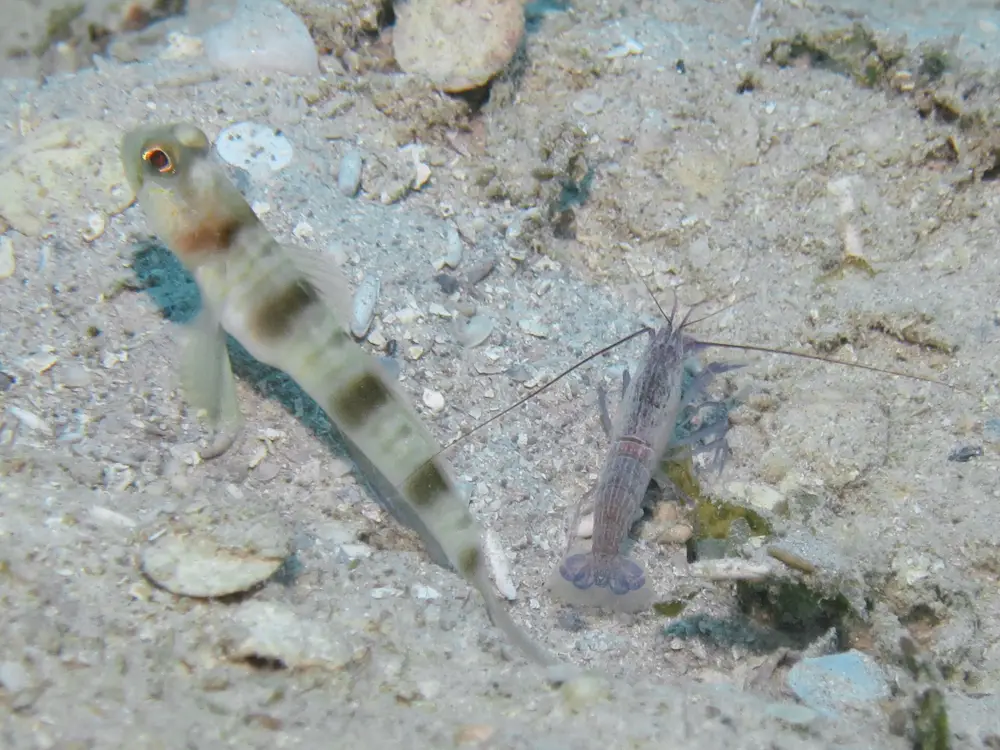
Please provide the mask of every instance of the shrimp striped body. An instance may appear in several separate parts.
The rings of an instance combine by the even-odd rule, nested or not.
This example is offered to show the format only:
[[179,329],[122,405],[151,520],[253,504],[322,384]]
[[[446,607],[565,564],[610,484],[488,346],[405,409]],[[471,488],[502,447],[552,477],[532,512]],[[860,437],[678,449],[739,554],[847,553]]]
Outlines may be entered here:
[[347,332],[349,288],[333,261],[303,250],[279,245],[257,218],[240,193],[211,158],[209,141],[199,129],[185,123],[142,128],[127,134],[121,147],[125,170],[153,230],[193,274],[201,292],[204,310],[190,333],[183,373],[188,399],[217,419],[234,419],[239,413],[223,330],[240,342],[255,359],[286,372],[327,412],[367,471],[378,472],[376,485],[396,493],[389,502],[404,512],[432,549],[439,550],[456,569],[481,592],[493,621],[532,659],[546,664],[552,660],[516,625],[494,595],[485,570],[481,528],[470,513],[443,460],[435,457],[440,448],[404,395],[385,375],[378,361],[353,341]]
[[621,550],[631,526],[641,513],[641,504],[654,470],[668,449],[683,402],[682,393],[686,340],[682,334],[683,323],[675,329],[671,321],[653,334],[643,358],[643,363],[636,377],[629,383],[618,411],[610,448],[605,457],[596,490],[594,528],[590,551],[569,554],[549,580],[550,589],[555,597],[567,602],[636,612],[650,605],[653,593],[640,566]]

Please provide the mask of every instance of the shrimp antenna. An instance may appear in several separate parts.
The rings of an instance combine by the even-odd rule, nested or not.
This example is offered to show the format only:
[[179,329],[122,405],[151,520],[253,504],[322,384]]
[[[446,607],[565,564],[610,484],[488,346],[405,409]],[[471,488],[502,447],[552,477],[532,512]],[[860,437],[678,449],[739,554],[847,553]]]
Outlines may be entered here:
[[[796,352],[747,344],[734,344],[698,339],[693,339],[693,343],[700,346],[743,350],[782,355],[841,365],[916,380],[946,387],[952,390],[962,390],[957,387],[931,377],[911,374],[884,368],[841,360],[834,358],[800,352]],[[753,291],[727,305],[698,319],[689,321],[688,317],[694,309],[706,303],[707,299],[698,302],[690,307],[681,327],[693,326],[738,305],[756,295]],[[629,267],[645,288],[665,319],[672,322],[673,314],[667,316],[650,288],[629,263]],[[674,291],[675,304],[674,309],[676,310],[676,292]]]
[[829,363],[838,364],[850,367],[916,380],[946,387],[951,390],[963,390],[958,387],[933,378],[909,373],[852,362],[801,352],[795,352],[747,344],[733,344],[699,339],[697,343],[701,346],[752,351],[789,356]]
[[476,425],[469,431],[454,439],[446,444],[429,458],[420,468],[422,468],[455,445],[481,429],[505,416],[512,411],[548,389],[564,377],[570,374],[579,368],[595,359],[608,353],[617,347],[641,335],[651,333],[651,328],[643,327],[606,346],[592,353],[559,374],[490,418]]
[[[695,309],[708,303],[707,298],[693,304],[689,309],[680,328],[696,325],[741,304],[755,296],[756,292],[750,292],[717,310],[694,320],[689,320],[690,313]],[[625,260],[633,274],[642,284],[664,319],[672,324],[677,306],[677,294],[675,290],[671,290],[674,297],[674,303],[672,313],[667,315],[660,304],[658,299],[644,279],[638,274],[630,262]]]

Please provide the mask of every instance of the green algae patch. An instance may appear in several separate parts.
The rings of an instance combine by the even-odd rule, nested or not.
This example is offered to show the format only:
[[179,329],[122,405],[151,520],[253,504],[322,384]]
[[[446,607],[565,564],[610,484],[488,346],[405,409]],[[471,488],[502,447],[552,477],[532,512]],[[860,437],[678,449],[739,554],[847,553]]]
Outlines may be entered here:
[[678,599],[675,599],[666,601],[654,603],[652,608],[656,614],[665,617],[678,617],[686,608],[687,604],[684,600]]
[[792,581],[780,581],[764,583],[740,582],[737,586],[737,598],[741,611],[757,622],[782,631],[810,635],[808,639],[835,627],[843,635],[851,630],[854,613],[850,603],[844,595],[819,591],[802,582]]
[[733,523],[740,520],[745,521],[750,529],[751,536],[771,536],[773,532],[771,524],[759,513],[749,508],[722,501],[702,498],[698,503],[696,510],[696,522],[695,535],[701,539],[725,539],[729,538]]
[[791,37],[773,41],[765,54],[765,59],[773,62],[781,67],[788,67],[803,58],[808,58],[810,66],[848,76],[864,87],[873,88],[888,81],[897,64],[906,56],[904,48],[893,42],[877,37],[870,29],[859,23],[847,28],[818,32],[800,31]]

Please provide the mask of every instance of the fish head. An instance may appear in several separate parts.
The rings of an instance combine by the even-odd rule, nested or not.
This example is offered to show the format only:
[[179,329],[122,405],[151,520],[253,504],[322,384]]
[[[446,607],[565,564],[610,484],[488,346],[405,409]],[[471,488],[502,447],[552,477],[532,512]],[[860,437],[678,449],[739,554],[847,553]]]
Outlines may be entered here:
[[121,144],[121,158],[129,184],[137,195],[152,186],[171,187],[186,175],[191,164],[206,156],[212,146],[203,131],[185,122],[139,128],[126,134]]

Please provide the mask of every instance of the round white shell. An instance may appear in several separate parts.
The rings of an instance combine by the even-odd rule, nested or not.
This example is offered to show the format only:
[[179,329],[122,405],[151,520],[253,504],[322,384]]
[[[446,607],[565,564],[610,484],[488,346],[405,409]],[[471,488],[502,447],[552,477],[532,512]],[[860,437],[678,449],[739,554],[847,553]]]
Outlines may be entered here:
[[276,130],[266,125],[250,122],[241,122],[228,127],[219,134],[215,144],[217,153],[227,163],[245,170],[254,176],[266,176],[287,166],[292,161],[293,149],[291,142]]

